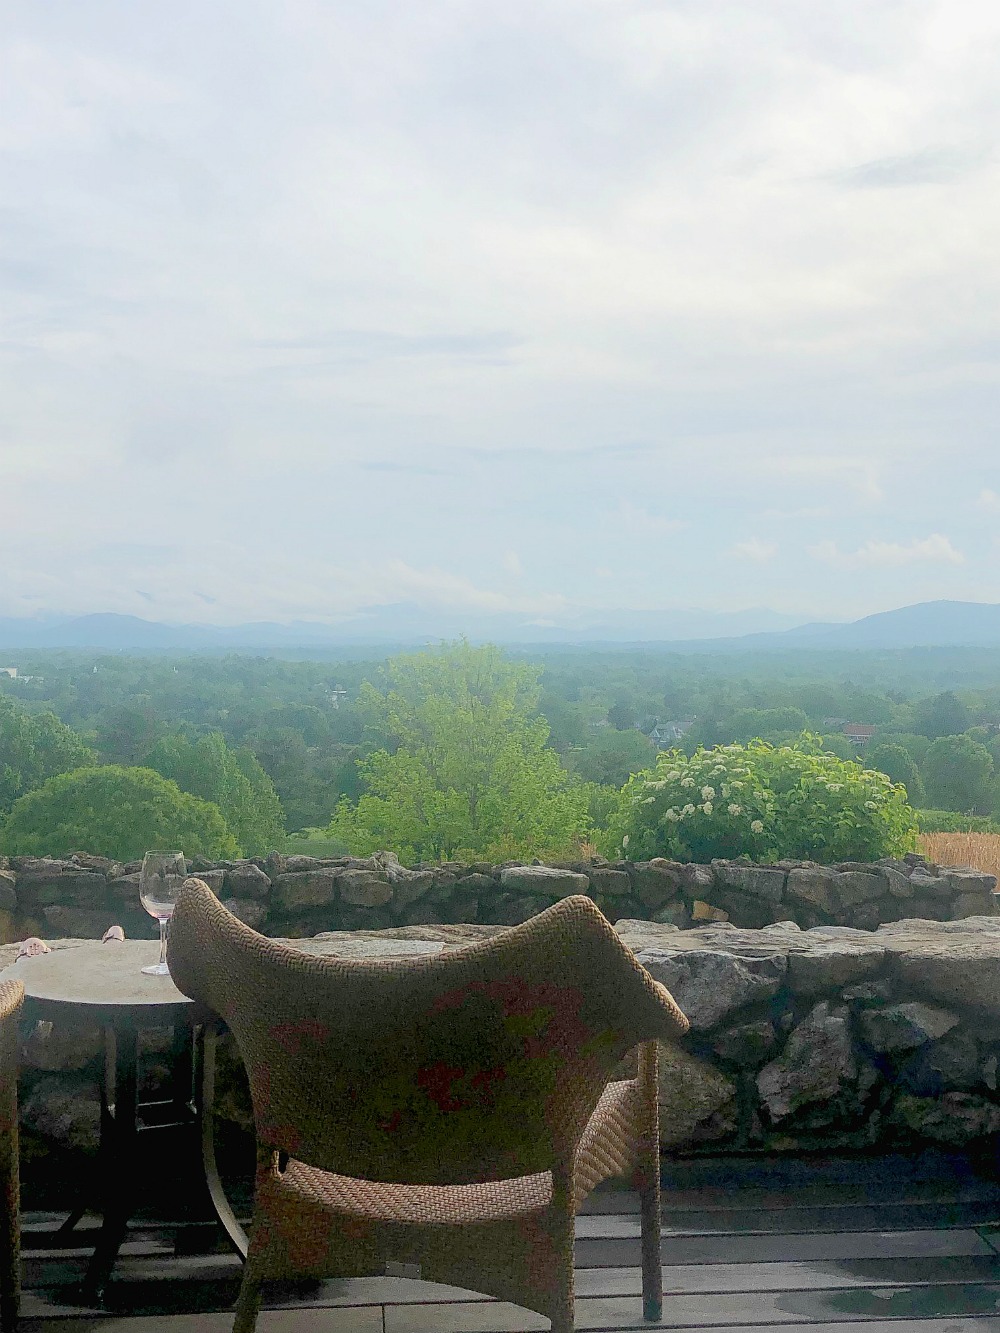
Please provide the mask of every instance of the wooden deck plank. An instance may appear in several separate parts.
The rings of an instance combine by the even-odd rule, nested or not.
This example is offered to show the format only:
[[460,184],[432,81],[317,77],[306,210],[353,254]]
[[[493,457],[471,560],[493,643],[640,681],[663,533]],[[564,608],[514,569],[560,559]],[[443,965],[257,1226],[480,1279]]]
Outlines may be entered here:
[[[106,1314],[62,1317],[22,1318],[19,1333],[232,1333],[233,1311],[224,1312],[132,1317],[110,1317]],[[261,1310],[256,1333],[383,1333],[383,1321],[380,1307],[360,1309],[330,1310]]]
[[[847,1184],[822,1182],[800,1187],[770,1188],[760,1185],[674,1189],[664,1184],[662,1191],[663,1211],[709,1211],[715,1209],[758,1209],[776,1211],[792,1206],[839,1208],[882,1203],[886,1196],[886,1182],[876,1180]],[[922,1181],[902,1182],[899,1188],[893,1190],[893,1204],[900,1205],[995,1202],[1000,1204],[1000,1182],[971,1178],[958,1181]],[[584,1202],[579,1215],[638,1212],[638,1195],[631,1191],[595,1191]]]
[[[792,1206],[777,1210],[731,1208],[673,1213],[665,1206],[662,1211],[663,1233],[677,1236],[723,1234],[865,1232],[977,1226],[995,1222],[1000,1216],[1000,1202],[980,1201],[967,1203],[886,1204],[865,1206],[815,1207]],[[592,1214],[578,1217],[576,1233],[579,1238],[605,1237],[624,1238],[639,1235],[640,1219],[636,1212],[625,1214]]]
[[[787,1260],[800,1262],[847,1259],[914,1258],[949,1255],[988,1255],[997,1252],[972,1228],[957,1229],[898,1231],[883,1233],[824,1233],[692,1236],[669,1236],[661,1241],[661,1259],[668,1264],[754,1263]],[[575,1261],[578,1267],[625,1267],[639,1265],[639,1239],[585,1239],[577,1240]]]

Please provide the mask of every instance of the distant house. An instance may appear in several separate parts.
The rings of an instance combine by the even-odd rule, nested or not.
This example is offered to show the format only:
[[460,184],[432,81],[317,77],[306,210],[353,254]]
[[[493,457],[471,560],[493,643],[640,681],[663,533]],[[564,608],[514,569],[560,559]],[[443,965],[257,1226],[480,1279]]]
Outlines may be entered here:
[[684,718],[666,722],[656,722],[647,737],[659,748],[670,748],[679,741],[694,723],[695,718]]
[[862,748],[875,736],[876,728],[872,725],[852,723],[845,723],[841,729],[843,734],[858,748]]

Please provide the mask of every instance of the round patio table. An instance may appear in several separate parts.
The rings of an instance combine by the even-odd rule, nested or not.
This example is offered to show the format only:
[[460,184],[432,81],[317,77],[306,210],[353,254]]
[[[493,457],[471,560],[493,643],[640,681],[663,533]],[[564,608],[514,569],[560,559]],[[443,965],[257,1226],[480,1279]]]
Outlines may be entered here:
[[[145,1175],[138,1153],[140,1135],[144,1130],[195,1124],[200,1126],[201,1156],[206,1185],[215,1213],[235,1248],[245,1257],[247,1239],[224,1194],[216,1163],[213,1117],[215,1046],[219,1023],[178,990],[170,977],[142,974],[141,968],[158,960],[159,942],[128,940],[105,942],[87,941],[17,960],[1,975],[19,978],[25,985],[25,1016],[58,1024],[96,1023],[103,1029],[105,1044],[99,1160],[103,1192],[102,1225],[83,1285],[84,1296],[99,1300],[109,1278],[137,1201],[136,1183]],[[173,1027],[172,1095],[153,1103],[139,1099],[138,1059],[139,1033],[144,1029]],[[74,1211],[60,1231],[69,1233],[83,1215],[83,1208]]]

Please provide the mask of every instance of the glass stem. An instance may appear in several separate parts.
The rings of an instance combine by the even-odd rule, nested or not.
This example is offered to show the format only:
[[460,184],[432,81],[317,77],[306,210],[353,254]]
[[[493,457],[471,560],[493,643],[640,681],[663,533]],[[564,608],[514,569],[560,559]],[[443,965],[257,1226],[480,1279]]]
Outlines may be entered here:
[[160,917],[158,921],[160,933],[160,945],[159,966],[163,967],[166,963],[167,925],[167,919]]

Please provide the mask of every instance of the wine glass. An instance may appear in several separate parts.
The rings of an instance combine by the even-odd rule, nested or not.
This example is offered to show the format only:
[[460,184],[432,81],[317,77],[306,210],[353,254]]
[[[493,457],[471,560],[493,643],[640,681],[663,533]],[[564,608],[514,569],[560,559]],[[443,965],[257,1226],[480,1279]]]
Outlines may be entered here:
[[186,862],[183,853],[178,851],[164,852],[147,852],[144,857],[140,877],[140,900],[145,910],[158,921],[160,933],[160,954],[158,963],[141,968],[142,973],[152,975],[169,975],[166,958],[167,923],[172,915],[176,900],[187,874]]

